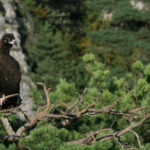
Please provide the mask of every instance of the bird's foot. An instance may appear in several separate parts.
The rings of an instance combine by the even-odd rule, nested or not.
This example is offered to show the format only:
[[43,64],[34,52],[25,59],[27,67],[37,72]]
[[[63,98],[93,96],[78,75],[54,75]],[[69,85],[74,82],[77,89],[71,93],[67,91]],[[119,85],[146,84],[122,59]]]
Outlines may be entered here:
[[5,95],[3,93],[3,95],[0,99],[0,104],[2,107],[4,100],[5,102]]

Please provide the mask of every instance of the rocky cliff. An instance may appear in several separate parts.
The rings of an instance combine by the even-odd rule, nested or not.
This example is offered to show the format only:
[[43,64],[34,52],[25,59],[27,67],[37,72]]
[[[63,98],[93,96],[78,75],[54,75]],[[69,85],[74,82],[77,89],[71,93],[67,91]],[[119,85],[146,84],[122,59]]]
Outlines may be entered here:
[[24,107],[22,108],[30,114],[34,113],[32,111],[33,100],[29,97],[30,91],[30,90],[34,85],[29,76],[29,68],[26,62],[26,57],[21,47],[21,36],[18,31],[18,23],[16,17],[16,4],[14,0],[0,0],[0,38],[5,33],[12,33],[14,34],[18,44],[16,47],[15,46],[11,52],[11,55],[17,60],[21,68],[22,76],[20,87],[21,87],[20,91],[21,97],[23,100]]

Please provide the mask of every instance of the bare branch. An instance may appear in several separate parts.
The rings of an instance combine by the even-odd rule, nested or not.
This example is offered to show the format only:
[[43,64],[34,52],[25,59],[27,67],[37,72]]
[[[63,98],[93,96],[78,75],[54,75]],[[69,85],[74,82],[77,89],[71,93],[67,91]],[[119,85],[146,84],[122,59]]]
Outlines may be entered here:
[[[119,141],[119,144],[122,148],[123,146],[123,145],[119,140],[118,142],[118,137],[119,137],[128,132],[131,132],[135,135],[136,135],[136,138],[137,136],[139,146],[141,145],[138,134],[137,135],[134,131],[132,132],[132,128],[133,129],[139,126],[147,120],[150,116],[150,114],[146,115],[143,119],[142,118],[139,122],[130,124],[128,127],[120,131],[114,132],[116,133],[107,134],[104,136],[99,137],[94,139],[94,141],[105,140],[109,140],[114,138],[114,136],[116,141],[117,139],[117,144]],[[66,143],[69,144],[85,144],[87,145],[92,144],[91,140],[91,136],[89,136],[81,139],[68,142]],[[93,136],[95,137],[96,136],[101,132],[106,131],[112,131],[113,133],[113,130],[108,128],[109,129],[102,129],[95,132],[93,132]]]
[[141,146],[141,144],[139,136],[135,131],[131,130],[129,132],[133,133],[136,137],[137,138],[139,149]]
[[5,103],[6,100],[10,98],[15,97],[19,95],[17,92],[16,94],[14,94],[8,95],[3,98],[1,103],[3,103],[1,104]]
[[142,106],[144,107],[137,108],[129,111],[129,113],[135,113],[148,107],[146,106]]
[[41,109],[45,108],[47,106],[40,106],[39,108],[38,106],[37,113],[39,113]]
[[14,141],[17,142],[18,142],[18,141],[20,137],[15,135],[4,135],[0,134],[0,139],[3,140],[14,142]]
[[76,114],[78,118],[82,116],[84,113],[88,112],[89,109],[95,106],[95,104],[91,104],[91,105],[84,109],[78,112],[76,113],[78,114]]
[[131,125],[130,125],[126,128],[119,132],[117,136],[120,136],[133,129],[145,122],[150,116],[150,114],[149,114],[145,116],[144,117],[144,118],[138,122],[136,124],[135,122],[133,123],[132,121]]
[[122,149],[124,149],[124,148],[123,144],[119,141],[118,137],[114,134],[113,133],[113,137],[118,144],[119,144]]
[[[93,142],[93,138],[94,138],[99,134],[102,132],[106,131],[110,131],[113,132],[113,130],[109,128],[105,129],[101,129],[97,131],[93,132],[92,131],[92,135],[91,137],[91,133],[90,131],[89,136],[86,137],[78,140],[74,140],[69,142],[66,143],[68,144],[83,144],[87,145],[92,143]],[[96,141],[95,139],[94,141]]]
[[86,87],[83,92],[77,100],[68,108],[68,112],[71,112],[79,102],[83,102],[83,99],[86,93],[87,89]]
[[45,84],[43,83],[39,83],[37,84],[42,85],[44,90],[47,102],[47,103],[46,107],[47,105],[46,111],[48,112],[50,108],[50,102],[49,91],[52,89],[50,88],[47,89]]
[[12,128],[9,122],[8,123],[8,119],[3,117],[0,117],[1,120],[6,131],[8,135],[15,135],[15,133]]
[[27,127],[30,127],[34,124],[32,124],[28,122],[26,124],[22,126],[17,130],[16,135],[20,137],[24,131],[25,131]]

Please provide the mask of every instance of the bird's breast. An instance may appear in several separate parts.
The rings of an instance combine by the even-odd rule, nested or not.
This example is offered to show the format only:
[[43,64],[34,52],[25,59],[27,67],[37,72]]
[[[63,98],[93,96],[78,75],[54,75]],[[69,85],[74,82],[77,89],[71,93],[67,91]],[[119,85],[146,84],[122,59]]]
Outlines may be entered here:
[[21,76],[20,68],[16,60],[12,57],[8,55],[9,56],[1,55],[0,56],[0,92],[2,91],[6,94],[12,94],[17,93],[19,92]]

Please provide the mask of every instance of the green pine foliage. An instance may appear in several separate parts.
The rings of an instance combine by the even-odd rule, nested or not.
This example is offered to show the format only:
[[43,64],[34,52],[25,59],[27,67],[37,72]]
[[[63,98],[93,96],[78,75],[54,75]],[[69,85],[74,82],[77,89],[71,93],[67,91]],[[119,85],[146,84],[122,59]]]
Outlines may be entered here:
[[[146,114],[150,104],[150,95],[149,93],[150,89],[150,85],[148,77],[150,74],[150,65],[144,66],[141,61],[137,61],[133,64],[131,68],[133,69],[131,73],[123,74],[125,75],[120,78],[114,76],[110,80],[110,72],[103,63],[96,61],[98,60],[92,53],[84,55],[83,60],[84,63],[90,78],[87,85],[87,91],[84,97],[83,102],[78,104],[79,111],[85,108],[91,104],[95,104],[95,108],[99,109],[109,105],[113,104],[120,99],[119,103],[113,107],[113,112],[123,113],[127,113],[131,110],[145,106],[148,108],[138,112],[137,111],[136,115],[142,115],[133,121],[136,122],[141,120],[143,115]],[[60,121],[56,119],[49,121],[43,121],[39,122],[35,130],[31,130],[27,138],[22,137],[21,142],[24,147],[29,147],[32,149],[40,150],[41,148],[47,150],[47,149],[54,150],[60,149],[61,150],[65,149],[70,150],[78,149],[78,150],[111,149],[117,150],[121,149],[120,145],[114,140],[103,141],[103,140],[98,141],[91,145],[68,145],[66,142],[83,138],[88,133],[91,131],[97,131],[97,130],[111,127],[115,132],[120,131],[126,128],[130,125],[129,121],[118,115],[112,115],[108,113],[102,113],[93,115],[83,116],[75,121],[70,125],[65,128],[58,128],[54,126]],[[76,89],[74,83],[69,83],[65,80],[61,79],[59,84],[57,85],[56,90],[50,93],[51,102],[51,106],[54,106],[60,102],[65,102],[68,106],[74,103],[74,102],[78,97],[79,94]],[[141,145],[140,149],[144,148],[147,149],[149,142],[148,143],[149,135],[149,128],[147,124],[143,124],[134,129],[140,137]],[[120,139],[122,142],[130,147],[136,147],[138,150],[138,146],[136,136],[130,132],[126,132],[128,133],[122,135]],[[99,136],[103,136],[108,132],[103,132]],[[51,109],[50,112],[60,114]],[[64,111],[67,108],[59,108]],[[115,119],[114,125],[112,124]]]
[[9,146],[8,147],[3,144],[0,144],[0,149],[3,150],[9,150],[7,149],[12,150],[19,150],[16,146],[15,144],[12,144]]

